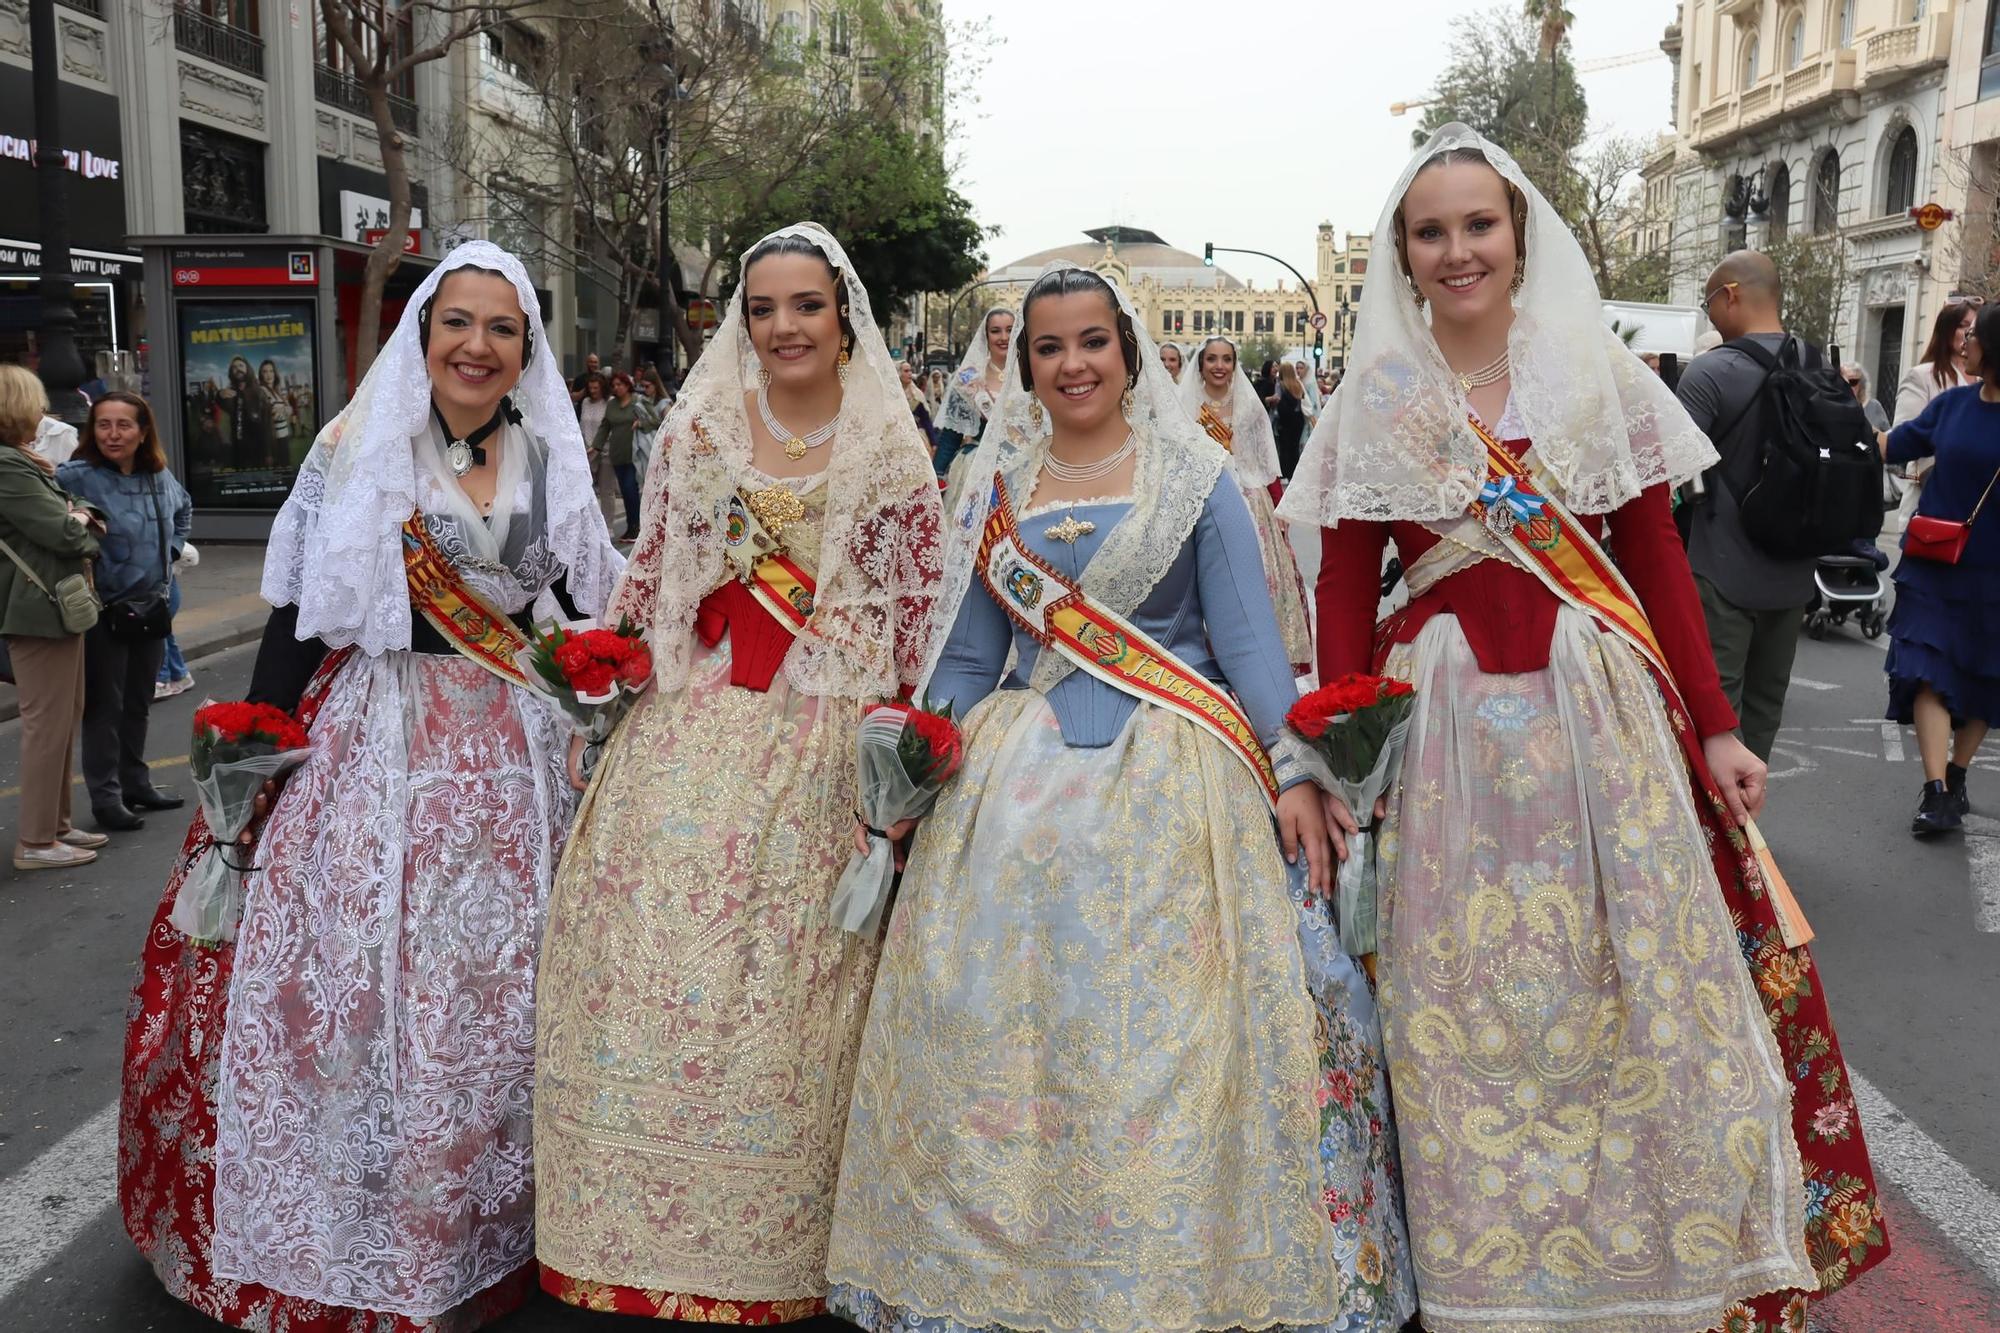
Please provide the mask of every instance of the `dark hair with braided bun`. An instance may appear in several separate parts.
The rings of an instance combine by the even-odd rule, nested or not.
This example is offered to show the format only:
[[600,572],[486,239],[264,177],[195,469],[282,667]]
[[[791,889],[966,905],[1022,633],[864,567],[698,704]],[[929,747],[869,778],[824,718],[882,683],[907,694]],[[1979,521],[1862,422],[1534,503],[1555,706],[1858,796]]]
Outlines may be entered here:
[[855,344],[855,333],[848,314],[849,298],[844,276],[838,271],[823,251],[804,236],[794,234],[769,238],[755,246],[744,258],[739,276],[739,297],[744,320],[749,320],[748,277],[755,264],[765,258],[782,255],[793,255],[809,257],[818,261],[825,267],[833,284],[837,316],[847,347],[851,350]]
[[[1119,305],[1115,291],[1105,279],[1093,270],[1081,268],[1065,268],[1043,275],[1028,291],[1021,305],[1022,330],[1017,336],[1017,345],[1025,350],[1030,334],[1028,327],[1032,305],[1042,298],[1089,293],[1100,294],[1114,315],[1121,350],[1129,378],[1136,382],[1141,367],[1138,337],[1129,317]],[[1034,388],[1029,357],[1024,350],[1017,358],[1022,387],[1032,392]]]
[[[420,351],[427,355],[432,315],[437,291],[442,289],[443,284],[458,273],[474,273],[499,278],[512,286],[512,279],[498,270],[468,264],[447,273],[429,298],[421,306],[418,313],[418,332]],[[532,324],[528,311],[524,310],[522,329],[523,347],[522,368],[524,372],[531,362],[534,351],[534,340]]]

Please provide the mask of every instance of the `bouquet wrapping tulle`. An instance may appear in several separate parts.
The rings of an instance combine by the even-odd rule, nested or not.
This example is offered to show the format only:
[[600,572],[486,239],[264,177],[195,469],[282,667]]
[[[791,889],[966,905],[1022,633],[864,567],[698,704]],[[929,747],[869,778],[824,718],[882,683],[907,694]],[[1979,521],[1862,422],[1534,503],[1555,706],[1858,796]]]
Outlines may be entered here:
[[518,659],[531,678],[541,680],[545,691],[571,720],[574,732],[586,742],[581,768],[586,781],[595,766],[605,740],[652,676],[653,660],[645,635],[626,618],[614,629],[603,628],[594,621],[585,620],[533,632],[531,644]]
[[948,708],[939,710],[902,703],[879,703],[866,709],[857,731],[858,818],[868,834],[868,852],[853,852],[837,884],[831,907],[836,927],[868,937],[878,930],[894,878],[894,851],[886,832],[893,824],[927,814],[945,782],[957,773],[963,762],[963,740]]
[[240,921],[251,852],[237,841],[256,818],[255,800],[265,786],[304,762],[311,754],[305,729],[285,711],[269,705],[210,701],[195,712],[189,765],[210,839],[183,880],[168,920],[195,942],[217,944],[233,940]]
[[1396,679],[1350,673],[1301,698],[1287,714],[1286,725],[1327,762],[1334,784],[1329,794],[1346,803],[1360,832],[1349,837],[1349,854],[1338,873],[1335,908],[1343,950],[1357,958],[1373,954],[1377,946],[1377,856],[1374,804],[1393,787],[1409,733],[1415,698],[1413,687]]

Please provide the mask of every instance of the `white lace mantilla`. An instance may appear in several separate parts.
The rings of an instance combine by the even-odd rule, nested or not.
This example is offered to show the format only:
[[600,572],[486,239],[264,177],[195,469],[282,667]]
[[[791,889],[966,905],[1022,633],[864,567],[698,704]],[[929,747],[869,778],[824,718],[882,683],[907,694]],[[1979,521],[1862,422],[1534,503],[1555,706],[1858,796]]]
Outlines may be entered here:
[[1715,464],[1716,452],[1664,384],[1606,327],[1592,272],[1578,242],[1512,157],[1462,125],[1445,126],[1411,159],[1386,202],[1373,237],[1377,262],[1364,287],[1354,350],[1341,385],[1321,414],[1277,513],[1286,520],[1329,526],[1343,519],[1428,521],[1463,513],[1485,479],[1485,448],[1465,418],[1462,391],[1431,334],[1427,313],[1416,304],[1397,262],[1396,212],[1418,171],[1435,156],[1457,149],[1475,149],[1528,200],[1525,273],[1508,339],[1514,405],[1523,431],[1578,513],[1609,513],[1652,485],[1678,483]]
[[[1233,339],[1214,334],[1200,342],[1175,389],[1189,417],[1197,420],[1203,403],[1215,404],[1219,416],[1230,422],[1233,438],[1229,449],[1232,472],[1245,490],[1266,488],[1282,474],[1269,412],[1242,371],[1239,348]],[[1210,342],[1224,342],[1240,360],[1232,376],[1226,401],[1210,398],[1199,365],[1202,352]]]

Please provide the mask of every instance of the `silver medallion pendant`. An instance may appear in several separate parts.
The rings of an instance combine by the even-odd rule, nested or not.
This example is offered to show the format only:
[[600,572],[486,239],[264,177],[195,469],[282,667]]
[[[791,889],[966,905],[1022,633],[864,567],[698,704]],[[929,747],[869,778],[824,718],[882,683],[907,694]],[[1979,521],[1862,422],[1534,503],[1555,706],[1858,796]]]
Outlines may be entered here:
[[455,477],[462,477],[468,474],[474,464],[472,448],[463,441],[456,441],[449,444],[447,450],[447,461]]
[[1497,537],[1504,539],[1513,533],[1517,525],[1511,510],[1503,503],[1488,504],[1485,516],[1487,529]]

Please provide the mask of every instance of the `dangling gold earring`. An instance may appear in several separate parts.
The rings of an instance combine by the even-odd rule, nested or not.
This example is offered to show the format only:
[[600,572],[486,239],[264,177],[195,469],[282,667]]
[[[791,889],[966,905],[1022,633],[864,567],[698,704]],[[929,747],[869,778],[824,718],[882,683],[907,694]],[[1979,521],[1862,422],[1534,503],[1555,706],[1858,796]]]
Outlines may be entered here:
[[760,365],[757,374],[757,380],[760,388],[767,388],[771,380],[771,375],[768,369]]
[[1038,434],[1045,426],[1045,415],[1043,406],[1039,398],[1032,398],[1029,411],[1030,419]]
[[1517,264],[1510,288],[1510,294],[1519,295],[1525,280],[1525,260],[1517,258]]
[[1129,420],[1134,407],[1134,390],[1136,383],[1136,376],[1128,375],[1126,385],[1120,399],[1122,412]]
[[1415,278],[1411,277],[1406,279],[1411,297],[1420,311],[1426,306],[1427,299],[1422,292],[1420,287]]
[[845,384],[847,380],[850,361],[850,354],[847,342],[843,340],[842,348],[836,360],[837,376],[841,383]]

